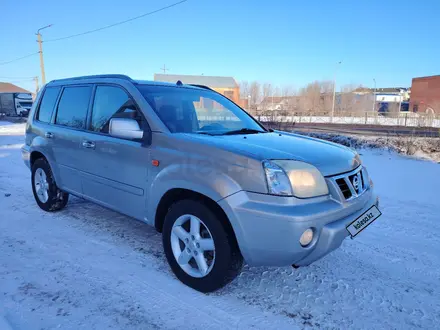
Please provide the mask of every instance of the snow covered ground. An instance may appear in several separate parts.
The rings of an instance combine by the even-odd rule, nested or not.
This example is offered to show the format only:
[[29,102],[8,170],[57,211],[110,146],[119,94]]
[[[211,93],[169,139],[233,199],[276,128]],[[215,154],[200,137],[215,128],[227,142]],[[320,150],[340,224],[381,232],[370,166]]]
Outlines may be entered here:
[[0,121],[0,329],[7,329],[7,324],[13,329],[171,329],[180,327],[195,329],[249,329],[386,329],[437,328],[440,320],[440,207],[438,190],[440,186],[440,164],[417,160],[380,150],[360,150],[380,196],[383,216],[353,240],[347,239],[341,248],[309,267],[296,269],[289,268],[245,267],[240,277],[227,287],[215,293],[206,295],[194,291],[180,283],[170,271],[162,251],[160,234],[147,225],[73,197],[64,211],[52,214],[41,211],[33,200],[30,183],[30,173],[21,160],[20,147],[23,141],[24,124],[5,124]]

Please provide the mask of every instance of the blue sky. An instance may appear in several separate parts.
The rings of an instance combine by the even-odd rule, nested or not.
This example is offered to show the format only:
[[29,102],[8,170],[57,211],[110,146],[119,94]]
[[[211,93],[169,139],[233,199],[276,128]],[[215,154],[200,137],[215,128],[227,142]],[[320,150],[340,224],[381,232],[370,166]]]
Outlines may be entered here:
[[[333,79],[338,61],[342,61],[337,74],[337,86],[354,83],[372,87],[374,77],[378,87],[410,86],[412,77],[440,74],[440,1],[378,0],[361,1],[335,0],[331,1],[231,0],[189,0],[179,6],[123,25],[80,37],[44,44],[45,63],[47,80],[80,75],[106,73],[125,73],[135,78],[151,79],[165,63],[173,74],[233,75],[237,80],[257,80],[279,86],[290,85],[297,88],[315,80]],[[178,0],[133,0],[117,1],[88,0],[64,1],[0,0],[2,16],[0,23],[0,63],[37,51],[35,31],[48,23],[54,26],[43,31],[43,39],[57,38],[114,23],[171,4]],[[0,81],[10,81],[33,91],[34,84],[21,78],[6,79],[2,77],[27,77],[40,75],[38,55],[5,65],[0,65]]]

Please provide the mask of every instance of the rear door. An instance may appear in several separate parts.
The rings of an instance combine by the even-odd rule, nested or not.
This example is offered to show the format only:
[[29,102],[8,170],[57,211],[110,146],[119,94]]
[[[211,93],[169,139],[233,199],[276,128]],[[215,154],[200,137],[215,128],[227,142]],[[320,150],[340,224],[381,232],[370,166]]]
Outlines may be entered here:
[[93,88],[93,85],[70,85],[63,88],[55,113],[52,119],[53,123],[46,133],[46,136],[52,140],[52,148],[54,159],[58,167],[59,179],[59,186],[64,190],[78,195],[82,195],[81,178],[80,180],[79,170],[82,166],[83,159],[80,154],[80,147],[86,126],[87,116]]
[[116,117],[136,119],[142,128],[146,125],[145,119],[128,93],[122,87],[115,85],[96,85],[92,107],[88,122],[88,131],[82,135],[81,146],[81,177],[84,195],[89,198],[103,205],[143,221],[145,215],[146,189],[148,177],[149,148],[142,145],[142,141],[130,140],[109,136],[109,120]]

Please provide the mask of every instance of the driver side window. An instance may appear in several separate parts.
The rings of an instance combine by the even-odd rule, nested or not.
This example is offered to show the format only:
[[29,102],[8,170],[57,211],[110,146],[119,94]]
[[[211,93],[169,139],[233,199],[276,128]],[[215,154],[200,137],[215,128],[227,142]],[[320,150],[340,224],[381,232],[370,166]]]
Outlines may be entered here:
[[141,128],[142,126],[142,117],[137,110],[132,100],[124,90],[118,87],[112,86],[97,86],[94,99],[92,112],[91,125],[90,129],[96,132],[108,134],[110,119],[115,118],[129,118],[137,120]]

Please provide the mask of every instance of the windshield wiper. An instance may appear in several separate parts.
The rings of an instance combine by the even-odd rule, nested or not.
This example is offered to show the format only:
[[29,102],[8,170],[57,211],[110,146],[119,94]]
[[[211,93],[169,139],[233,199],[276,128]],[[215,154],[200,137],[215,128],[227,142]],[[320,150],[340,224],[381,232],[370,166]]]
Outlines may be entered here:
[[245,134],[251,134],[266,133],[263,131],[254,129],[246,128],[241,128],[243,129],[229,131],[222,134],[223,135],[228,135]]
[[217,134],[213,134],[208,132],[201,131],[197,131],[193,133],[205,135],[209,135],[212,136]]

